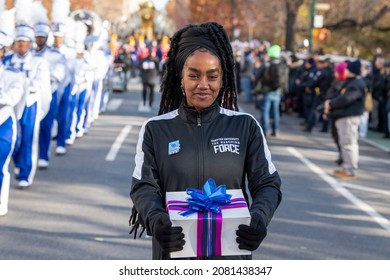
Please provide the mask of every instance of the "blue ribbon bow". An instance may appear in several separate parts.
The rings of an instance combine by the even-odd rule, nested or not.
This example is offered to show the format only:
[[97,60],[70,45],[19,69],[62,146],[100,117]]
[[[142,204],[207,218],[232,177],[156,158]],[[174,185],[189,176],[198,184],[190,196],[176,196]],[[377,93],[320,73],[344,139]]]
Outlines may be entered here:
[[196,212],[200,212],[209,211],[217,213],[221,212],[220,206],[230,204],[230,200],[232,195],[226,193],[226,185],[221,185],[217,187],[215,181],[209,178],[203,186],[203,191],[198,189],[192,188],[187,188],[186,193],[191,196],[186,199],[190,209],[184,211],[178,212],[184,216],[188,216]]

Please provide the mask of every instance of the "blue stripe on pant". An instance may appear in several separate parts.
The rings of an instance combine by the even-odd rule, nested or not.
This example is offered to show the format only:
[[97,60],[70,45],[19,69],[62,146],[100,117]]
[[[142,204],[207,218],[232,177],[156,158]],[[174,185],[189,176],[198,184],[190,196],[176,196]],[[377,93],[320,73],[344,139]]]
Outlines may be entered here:
[[3,206],[8,204],[8,197],[10,184],[10,180],[9,165],[12,153],[16,139],[16,121],[11,115],[4,123],[0,124],[0,185],[0,202]]
[[70,82],[65,88],[60,101],[59,104],[57,116],[58,129],[57,136],[57,146],[65,147],[65,141],[67,138],[67,129],[69,126],[68,122],[71,121],[69,115],[70,110],[71,94],[71,92],[72,86]]
[[37,103],[35,102],[29,107],[25,107],[21,120],[19,122],[20,130],[20,135],[18,135],[19,140],[18,141],[19,145],[16,146],[13,155],[14,162],[16,167],[20,168],[19,177],[19,181],[26,181],[31,184],[35,175],[37,165],[38,153],[38,148],[39,128],[40,122],[37,117]]
[[52,99],[51,101],[49,110],[47,114],[42,120],[40,124],[39,143],[39,158],[45,160],[49,161],[51,148],[50,150],[52,135],[52,128],[54,120],[57,114],[57,108],[58,110],[57,101],[57,91],[52,92]]
[[80,93],[78,97],[78,101],[76,110],[77,116],[76,129],[76,133],[80,131],[84,131],[85,126],[87,119],[88,107],[90,98],[87,98],[87,88]]
[[66,139],[74,140],[76,137],[76,128],[75,130],[77,119],[76,110],[77,98],[77,94],[71,94],[70,97],[69,108],[67,116],[68,118],[65,134],[66,135]]

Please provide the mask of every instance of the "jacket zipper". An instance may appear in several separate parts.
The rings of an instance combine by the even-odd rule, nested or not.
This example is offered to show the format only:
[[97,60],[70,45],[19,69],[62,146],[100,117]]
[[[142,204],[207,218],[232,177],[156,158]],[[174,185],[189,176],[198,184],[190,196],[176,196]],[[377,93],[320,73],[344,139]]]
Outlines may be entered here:
[[204,154],[203,145],[204,147],[203,138],[203,133],[200,114],[198,114],[197,121],[197,126],[200,130],[199,148],[199,152],[198,154],[199,158],[198,163],[198,185],[199,189],[202,189],[204,182]]

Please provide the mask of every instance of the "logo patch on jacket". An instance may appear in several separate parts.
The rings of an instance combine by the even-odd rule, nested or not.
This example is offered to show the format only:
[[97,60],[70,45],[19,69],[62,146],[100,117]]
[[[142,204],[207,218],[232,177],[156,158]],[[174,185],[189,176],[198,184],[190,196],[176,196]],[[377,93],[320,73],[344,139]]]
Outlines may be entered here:
[[175,140],[177,141],[170,142],[168,145],[168,155],[170,155],[177,154],[180,150],[180,144],[179,140]]
[[217,139],[212,139],[211,141],[215,154],[220,153],[230,152],[231,153],[239,154],[240,148],[240,142],[239,138],[219,138]]

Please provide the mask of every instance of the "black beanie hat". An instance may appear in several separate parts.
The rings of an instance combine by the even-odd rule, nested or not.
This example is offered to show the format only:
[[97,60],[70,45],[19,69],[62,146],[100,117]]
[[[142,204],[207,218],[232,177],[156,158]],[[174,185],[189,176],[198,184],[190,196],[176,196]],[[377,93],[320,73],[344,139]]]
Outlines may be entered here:
[[360,75],[361,73],[361,64],[360,60],[354,60],[356,61],[352,61],[348,62],[347,67],[348,70],[352,73],[356,75]]

